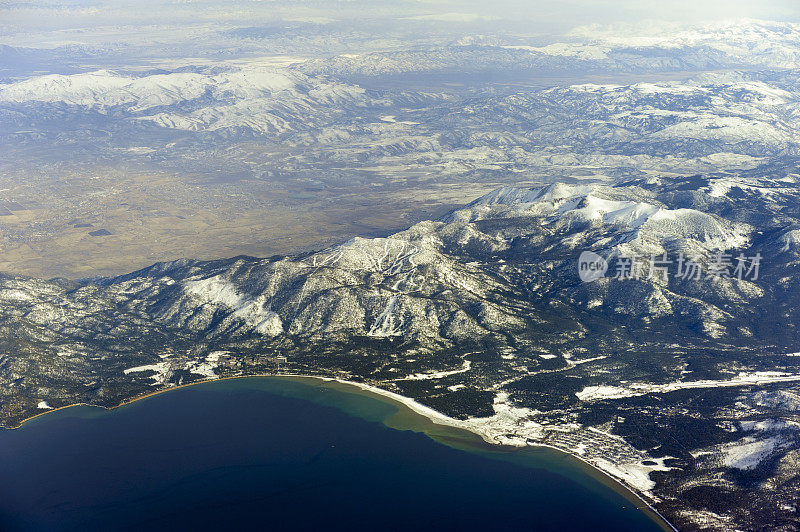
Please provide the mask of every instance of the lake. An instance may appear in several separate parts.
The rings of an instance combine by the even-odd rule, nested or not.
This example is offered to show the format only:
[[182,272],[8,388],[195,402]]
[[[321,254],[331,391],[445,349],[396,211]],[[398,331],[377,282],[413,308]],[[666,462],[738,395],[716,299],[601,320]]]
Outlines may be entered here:
[[252,377],[211,382],[175,389],[110,410],[87,406],[69,407],[30,420],[17,430],[0,430],[0,530],[154,530],[240,528],[271,530],[309,529],[388,530],[570,530],[659,531],[665,526],[637,506],[632,496],[575,459],[549,449],[506,450],[493,448],[471,433],[434,424],[396,402],[344,384],[313,379]]

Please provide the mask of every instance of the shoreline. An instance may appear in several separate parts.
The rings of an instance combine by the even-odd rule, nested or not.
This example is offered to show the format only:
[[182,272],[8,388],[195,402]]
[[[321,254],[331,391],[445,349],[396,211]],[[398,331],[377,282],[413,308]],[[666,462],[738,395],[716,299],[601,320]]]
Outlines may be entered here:
[[[492,441],[484,434],[469,427],[463,426],[460,421],[449,417],[408,397],[364,383],[360,383],[334,378],[326,378],[312,377],[312,378],[330,382],[335,382],[380,396],[401,404],[415,413],[426,418],[434,424],[445,426],[465,431],[477,436],[494,450],[501,450],[505,449],[511,452],[528,448],[543,448],[552,450],[577,461],[594,473],[592,476],[620,494],[634,496],[638,508],[648,514],[657,522],[662,525],[666,525],[666,530],[678,532],[677,528],[646,500],[641,494],[637,493],[634,489],[587,460],[581,457],[554,446],[546,444],[527,444],[523,446],[517,446],[503,445]],[[639,504],[645,505],[643,509]],[[299,376],[305,378],[310,376]]]
[[[498,452],[513,452],[519,450],[540,448],[554,451],[577,462],[595,479],[630,500],[640,510],[646,513],[666,531],[678,532],[677,528],[632,487],[582,457],[548,444],[527,444],[523,446],[504,445],[491,440],[488,435],[465,425],[459,420],[450,417],[422,404],[411,398],[369,384],[350,381],[334,377],[287,373],[285,374],[269,374],[237,375],[201,380],[190,383],[167,387],[126,400],[115,406],[98,405],[81,402],[49,409],[24,419],[18,424],[12,427],[0,427],[4,430],[17,430],[22,428],[26,423],[51,413],[79,406],[87,406],[111,411],[142,400],[163,394],[171,391],[214,382],[252,378],[269,378],[286,379],[302,382],[308,380],[316,381],[320,383],[335,383],[343,387],[356,389],[365,393],[402,406],[417,415],[426,419],[434,425],[455,429],[476,436],[487,445],[486,450]],[[425,431],[421,431],[433,439],[439,441],[436,436]]]

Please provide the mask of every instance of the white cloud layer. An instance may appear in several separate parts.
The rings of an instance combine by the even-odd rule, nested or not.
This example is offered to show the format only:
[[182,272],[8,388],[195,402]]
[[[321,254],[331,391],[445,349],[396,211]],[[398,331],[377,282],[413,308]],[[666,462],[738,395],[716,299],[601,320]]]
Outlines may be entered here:
[[94,27],[113,24],[127,25],[209,23],[239,25],[281,20],[306,21],[310,23],[348,22],[363,19],[392,21],[401,19],[429,23],[481,25],[500,19],[516,28],[527,28],[536,32],[563,32],[572,27],[593,23],[635,22],[647,19],[683,22],[701,22],[726,18],[750,18],[800,22],[800,3],[795,0],[613,0],[502,0],[489,3],[476,0],[391,1],[343,0],[325,0],[317,2],[270,0],[263,1],[175,0],[171,1],[137,0],[112,1],[86,0],[11,2],[0,3],[0,34]]

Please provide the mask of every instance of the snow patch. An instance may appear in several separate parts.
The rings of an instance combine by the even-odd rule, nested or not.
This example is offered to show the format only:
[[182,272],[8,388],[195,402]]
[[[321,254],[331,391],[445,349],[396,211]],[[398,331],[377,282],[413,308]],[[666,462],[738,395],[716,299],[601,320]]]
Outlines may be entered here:
[[171,374],[170,363],[168,362],[159,362],[154,364],[144,365],[126,369],[123,371],[125,375],[135,373],[151,371],[154,374],[148,377],[154,381],[151,385],[161,385],[166,383]]
[[723,446],[723,457],[722,461],[723,465],[736,469],[745,470],[750,470],[754,469],[765,459],[773,454],[781,445],[785,443],[784,439],[779,436],[775,436],[763,440],[759,440],[751,437],[745,438],[734,443]]
[[635,383],[624,386],[602,385],[588,386],[575,394],[580,400],[588,402],[609,399],[615,399],[639,396],[652,393],[666,393],[683,389],[698,388],[731,387],[765,384],[777,382],[790,382],[800,380],[800,375],[774,371],[742,372],[731,380],[714,380],[680,381],[658,385],[643,383]]

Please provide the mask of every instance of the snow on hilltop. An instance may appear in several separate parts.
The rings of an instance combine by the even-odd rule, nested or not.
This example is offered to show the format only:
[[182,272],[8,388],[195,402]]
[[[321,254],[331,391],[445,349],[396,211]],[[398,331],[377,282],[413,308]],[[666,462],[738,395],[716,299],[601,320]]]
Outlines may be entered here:
[[657,49],[677,51],[691,49],[705,49],[717,62],[722,61],[735,64],[776,68],[796,68],[800,62],[800,25],[794,23],[743,19],[720,22],[688,25],[654,21],[606,25],[594,24],[575,28],[566,35],[567,42],[531,49],[548,55],[571,56],[596,59],[615,58],[616,54],[637,49]]
[[731,222],[714,215],[689,208],[670,208],[653,198],[647,198],[628,189],[601,185],[576,185],[557,183],[538,188],[505,187],[492,192],[474,201],[464,209],[447,216],[446,220],[474,220],[496,215],[505,208],[509,217],[520,215],[540,216],[556,226],[571,226],[576,223],[613,226],[630,233],[621,242],[647,239],[652,242],[678,241],[697,250],[711,250],[739,248],[746,244],[752,229],[745,224]]
[[[184,72],[134,77],[107,70],[70,75],[45,75],[0,86],[0,102],[15,104],[56,104],[82,107],[102,112],[112,108],[122,108],[139,119],[153,122],[163,127],[190,130],[213,130],[245,127],[262,133],[277,132],[291,128],[291,121],[303,114],[310,114],[316,109],[328,107],[333,115],[350,105],[362,105],[369,101],[361,87],[308,77],[295,71],[261,67],[247,67],[218,74],[188,73]],[[180,105],[192,102],[191,106]]]

